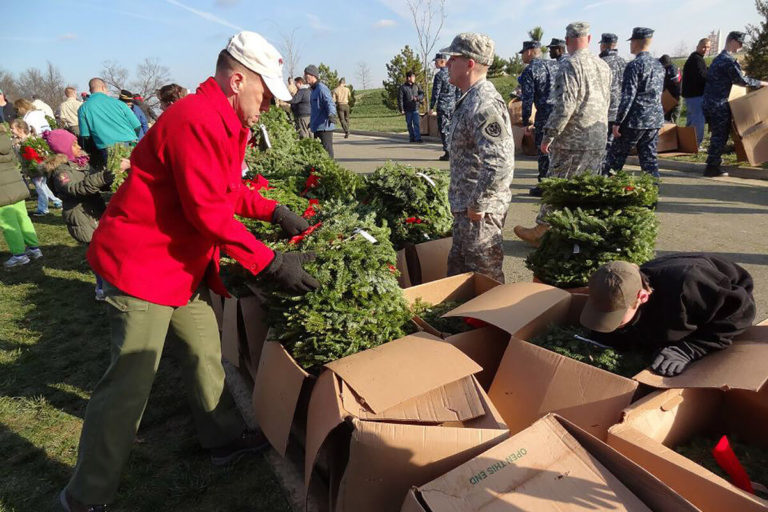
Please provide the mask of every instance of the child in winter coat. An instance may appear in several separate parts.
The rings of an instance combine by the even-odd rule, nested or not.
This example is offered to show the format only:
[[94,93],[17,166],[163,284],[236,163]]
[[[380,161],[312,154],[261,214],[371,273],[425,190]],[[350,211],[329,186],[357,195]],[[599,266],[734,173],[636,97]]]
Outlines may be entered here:
[[[86,244],[90,243],[93,233],[98,226],[99,219],[107,207],[100,193],[102,189],[107,189],[115,177],[110,170],[96,171],[88,166],[89,157],[80,147],[74,135],[62,128],[43,133],[43,137],[54,154],[42,164],[48,174],[48,184],[62,201],[63,205],[62,216],[72,237],[79,242]],[[102,279],[96,274],[96,300],[103,300]]]
[[[48,187],[45,177],[42,172],[38,173],[30,173],[30,178],[34,184],[38,199],[38,203],[37,210],[32,214],[38,217],[47,215],[49,212],[49,201],[53,202],[53,207],[58,209],[62,207],[62,202]],[[10,125],[14,138],[14,142],[17,147],[32,135],[32,131],[30,127],[24,120],[17,118],[12,121]]]

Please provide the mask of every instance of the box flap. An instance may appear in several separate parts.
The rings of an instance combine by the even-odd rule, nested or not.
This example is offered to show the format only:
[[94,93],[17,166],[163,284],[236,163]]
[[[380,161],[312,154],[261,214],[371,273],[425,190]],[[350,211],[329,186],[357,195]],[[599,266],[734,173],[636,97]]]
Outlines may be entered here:
[[341,377],[374,413],[380,413],[406,401],[483,370],[459,350],[436,337],[425,333],[417,333],[349,356],[327,364],[326,367]]
[[396,252],[396,268],[400,274],[398,277],[398,282],[401,288],[408,288],[412,285],[409,274],[406,258],[406,254],[404,248]]
[[458,381],[447,384],[394,406],[377,414],[371,411],[362,403],[360,398],[342,380],[341,387],[341,396],[344,409],[349,413],[359,418],[374,421],[401,421],[419,423],[435,424],[454,421],[465,421],[482,416],[485,412],[471,375]]
[[664,377],[647,370],[642,371],[633,378],[637,381],[656,388],[709,388],[726,390],[735,389],[758,391],[768,380],[768,325],[764,326],[754,326],[738,337],[731,346],[723,350],[711,353],[690,365],[686,371],[676,377]]
[[344,421],[345,414],[340,399],[340,389],[337,377],[331,372],[326,371],[320,375],[313,389],[308,407],[305,452],[305,489],[309,489],[312,473],[319,451],[329,434]]
[[[534,320],[543,320],[547,322],[556,320],[561,321],[563,317],[567,315],[571,294],[564,290],[540,283],[514,283],[501,285],[494,288],[451,311],[443,316],[457,316],[475,318],[500,328],[513,335],[522,336],[527,335],[526,329]],[[556,319],[546,317],[547,312],[557,312]]]
[[239,334],[237,317],[238,309],[238,299],[229,297],[224,299],[222,319],[222,332],[221,336],[222,344],[221,349],[222,357],[238,368],[240,364]]
[[676,151],[678,148],[677,125],[673,123],[666,123],[659,129],[657,145],[657,152],[660,153],[670,151]]
[[248,365],[252,377],[256,375],[263,346],[267,336],[268,328],[266,321],[266,314],[261,305],[261,300],[255,296],[249,296],[240,299],[240,312],[241,312],[247,345]]
[[730,100],[729,102],[734,124],[739,134],[743,137],[752,129],[757,125],[768,119],[768,90],[762,88],[754,92],[740,96]]
[[538,418],[550,412],[558,413],[600,439],[606,438],[608,428],[620,420],[622,410],[631,404],[638,383],[574,360],[513,337],[510,341],[489,392],[489,396],[513,433],[521,431]]
[[224,297],[221,296],[212,291],[209,291],[211,300],[211,305],[215,315],[220,332],[223,325],[223,305]]
[[274,449],[281,455],[285,454],[298,399],[304,381],[309,375],[297,364],[280,343],[270,341],[265,343],[262,350],[257,372],[254,379],[253,406],[253,412],[260,427]]
[[409,304],[413,304],[418,299],[431,304],[439,304],[448,301],[467,300],[480,295],[502,283],[482,274],[467,273],[447,277],[427,283],[415,286],[403,291],[404,296]]
[[614,475],[572,437],[552,415],[538,421],[522,432],[501,443],[441,477],[419,488],[419,494],[431,511],[477,511],[526,510],[567,512],[587,509],[601,509],[647,511],[651,510]]
[[744,86],[736,85],[732,85],[730,93],[728,99],[729,102],[734,99],[739,98],[748,94],[748,89]]
[[421,243],[415,245],[415,249],[421,271],[421,283],[425,283],[437,280],[447,276],[447,264],[448,254],[452,245],[452,237],[445,238]]
[[664,113],[668,113],[679,104],[679,100],[674,97],[666,88],[662,94],[661,100]]
[[489,389],[510,338],[509,334],[495,327],[487,326],[450,336],[444,341],[455,346],[484,369],[479,373],[475,376],[485,390]]
[[685,154],[697,154],[699,150],[695,128],[692,126],[682,127],[684,126],[677,126],[678,152]]

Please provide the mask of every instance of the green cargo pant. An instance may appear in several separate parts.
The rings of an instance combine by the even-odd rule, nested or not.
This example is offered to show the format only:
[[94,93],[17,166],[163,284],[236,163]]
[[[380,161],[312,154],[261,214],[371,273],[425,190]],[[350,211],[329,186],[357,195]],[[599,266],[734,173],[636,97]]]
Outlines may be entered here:
[[105,281],[104,290],[108,304],[111,329],[111,363],[94,390],[87,407],[79,446],[78,461],[67,489],[74,498],[85,504],[104,504],[114,501],[122,470],[129,456],[158,366],[167,334],[181,341],[181,368],[200,442],[203,448],[213,448],[229,444],[243,432],[245,425],[225,385],[225,375],[222,367],[219,334],[208,287],[201,285],[187,305],[180,307],[161,306],[126,294]]

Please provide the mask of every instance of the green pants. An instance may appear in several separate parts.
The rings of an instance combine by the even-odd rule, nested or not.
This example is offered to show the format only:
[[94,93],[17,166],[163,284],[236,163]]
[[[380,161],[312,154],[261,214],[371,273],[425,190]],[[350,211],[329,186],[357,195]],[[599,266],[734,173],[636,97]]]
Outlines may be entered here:
[[122,470],[129,456],[159,363],[167,333],[181,342],[181,364],[185,385],[201,445],[205,448],[224,446],[239,436],[246,427],[226,387],[221,358],[219,335],[208,288],[202,285],[184,307],[162,306],[127,295],[105,281],[104,290],[108,304],[111,329],[111,363],[94,390],[86,410],[80,441],[77,465],[67,488],[72,497],[85,504],[104,504],[114,501]]
[[25,200],[9,205],[0,207],[0,228],[12,254],[17,255],[24,254],[27,247],[37,248],[39,244],[33,223],[30,219],[25,206]]

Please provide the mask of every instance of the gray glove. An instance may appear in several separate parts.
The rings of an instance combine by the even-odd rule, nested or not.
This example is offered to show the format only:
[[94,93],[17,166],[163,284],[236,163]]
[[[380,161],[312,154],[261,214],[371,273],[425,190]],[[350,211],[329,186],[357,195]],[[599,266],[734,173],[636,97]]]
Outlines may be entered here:
[[685,344],[679,344],[666,347],[658,351],[651,366],[652,370],[659,375],[671,377],[681,374],[688,366],[692,362],[697,358],[689,350],[685,350]]

